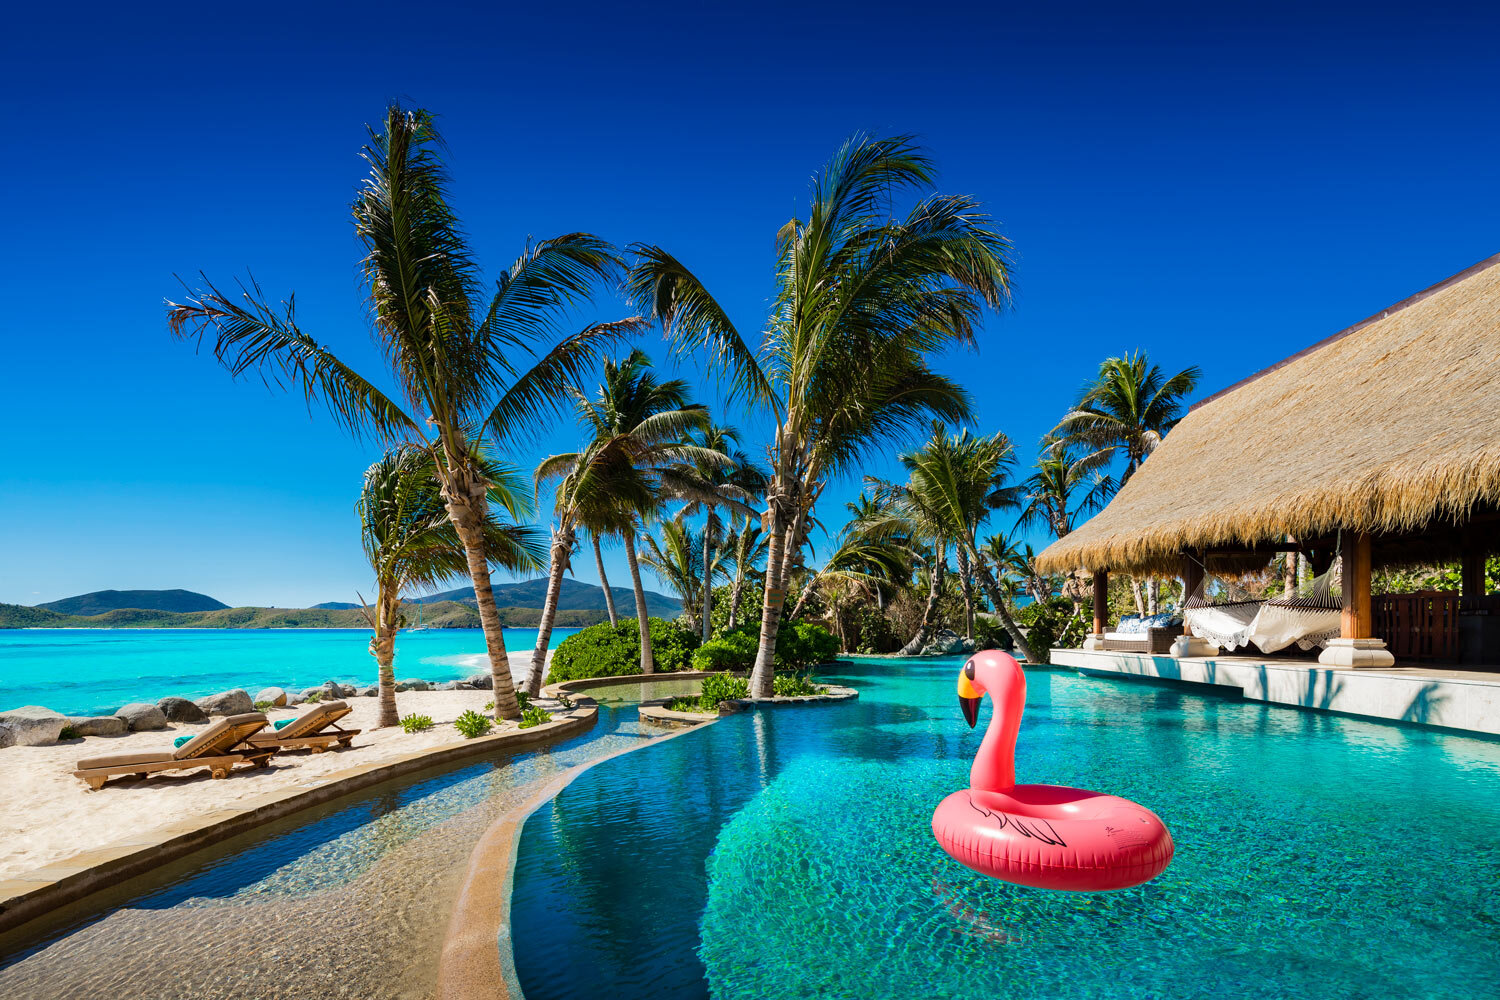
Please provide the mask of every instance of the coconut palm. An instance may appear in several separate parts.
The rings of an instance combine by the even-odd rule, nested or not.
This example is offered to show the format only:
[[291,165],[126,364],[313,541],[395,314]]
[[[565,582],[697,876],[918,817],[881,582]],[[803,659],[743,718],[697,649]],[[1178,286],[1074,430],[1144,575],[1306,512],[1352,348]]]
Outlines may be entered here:
[[1122,454],[1127,463],[1120,481],[1122,486],[1181,418],[1185,397],[1194,390],[1202,374],[1198,367],[1189,367],[1168,378],[1158,365],[1150,363],[1143,352],[1105,359],[1095,379],[1085,386],[1077,403],[1062,419],[1055,430],[1065,433],[1069,438],[1103,452],[1106,461]]
[[[366,471],[357,507],[364,551],[376,578],[376,606],[364,606],[363,613],[374,634],[369,647],[378,664],[379,727],[396,725],[399,719],[395,698],[394,658],[396,637],[400,624],[400,596],[403,590],[428,589],[468,573],[467,553],[450,519],[429,451],[419,446],[405,445],[389,450]],[[500,521],[493,515],[496,507],[518,521],[532,516],[529,499],[517,486],[514,472],[481,456],[476,457],[489,485],[491,508],[482,527],[486,556],[493,564],[514,572],[540,568],[540,543],[533,528]]]
[[[700,547],[699,536],[687,523],[687,511],[683,510],[668,520],[660,522],[660,538],[649,533],[642,536],[647,550],[640,558],[672,592],[677,594],[690,621],[702,613],[700,599],[705,588],[711,592],[713,577],[722,572],[721,560],[707,547]],[[706,553],[709,560],[705,565],[702,559]]]
[[731,379],[732,396],[765,408],[772,420],[771,471],[763,523],[769,539],[759,648],[750,681],[753,696],[771,696],[775,649],[793,554],[803,550],[816,500],[830,479],[855,469],[861,459],[930,417],[959,420],[968,414],[970,399],[962,387],[930,370],[928,358],[955,345],[971,346],[981,308],[1006,303],[1010,292],[1009,248],[970,197],[926,194],[900,219],[891,218],[891,199],[896,192],[931,190],[933,163],[907,136],[881,139],[860,136],[848,140],[815,179],[808,218],[791,220],[778,231],[773,305],[757,346],[749,346],[727,313],[689,269],[660,247],[639,245],[627,285],[638,308],[658,319],[679,349],[703,348]]
[[235,375],[254,370],[270,383],[322,400],[336,421],[352,433],[423,445],[431,454],[450,518],[465,550],[493,676],[496,718],[520,717],[491,584],[483,536],[491,487],[473,443],[483,436],[500,443],[540,427],[604,349],[644,328],[639,318],[591,325],[564,337],[557,327],[568,311],[617,273],[620,262],[610,244],[588,233],[573,233],[530,245],[497,279],[493,293],[486,295],[466,237],[448,200],[442,142],[429,112],[392,106],[362,154],[370,169],[353,207],[355,230],[366,252],[362,264],[372,327],[399,393],[389,395],[297,325],[292,296],[277,310],[253,281],[236,295],[223,292],[209,280],[184,303],[168,303],[169,326],[175,336],[200,342],[211,335],[215,357]]
[[631,573],[640,632],[642,673],[654,673],[648,616],[635,541],[638,526],[657,509],[663,498],[664,481],[676,492],[692,488],[668,469],[685,464],[714,461],[716,453],[685,441],[688,434],[708,424],[707,408],[687,402],[688,385],[684,380],[657,380],[649,357],[636,348],[623,360],[604,362],[601,383],[592,399],[575,386],[570,389],[578,420],[589,438],[582,451],[548,457],[536,468],[537,483],[559,480],[555,509],[557,514],[549,587],[527,683],[528,691],[539,692],[545,661],[548,638],[555,616],[556,598],[580,521],[607,525],[606,530],[623,540]]
[[[699,566],[715,566],[721,561],[714,551],[724,540],[724,526],[719,514],[721,507],[748,517],[754,513],[746,505],[764,492],[766,475],[744,452],[738,449],[739,436],[736,428],[708,423],[692,440],[705,450],[705,456],[696,462],[669,470],[670,486],[688,501],[682,511],[690,516],[702,512],[705,516],[704,529],[701,533],[702,554]],[[708,642],[711,633],[712,585],[699,587],[701,641]]]
[[1006,630],[1029,662],[1038,662],[1007,606],[978,541],[978,534],[992,512],[1018,506],[1020,489],[1007,483],[1014,460],[1014,449],[1005,434],[998,432],[987,437],[972,436],[966,430],[950,435],[941,423],[934,423],[931,438],[920,448],[902,456],[901,461],[910,479],[902,485],[881,484],[879,495],[886,507],[912,524],[919,533],[934,540],[939,547],[949,542],[965,551],[979,581]]
[[1079,518],[1089,516],[1103,507],[1116,489],[1114,479],[1101,471],[1113,456],[1108,448],[1092,450],[1080,455],[1074,440],[1049,434],[1042,442],[1042,451],[1030,475],[1021,485],[1023,508],[1017,525],[1021,527],[1044,525],[1058,539],[1070,533]]
[[839,588],[873,597],[892,587],[897,580],[911,577],[912,563],[919,556],[904,541],[895,539],[875,526],[885,524],[884,520],[855,520],[847,523],[838,536],[838,544],[819,570],[808,574],[791,614],[792,619],[798,618],[808,600],[818,591]]
[[767,539],[760,525],[747,517],[730,535],[724,547],[734,567],[730,588],[730,597],[727,624],[731,630],[739,625],[738,618],[746,580],[756,581],[763,576],[761,569],[767,553]]

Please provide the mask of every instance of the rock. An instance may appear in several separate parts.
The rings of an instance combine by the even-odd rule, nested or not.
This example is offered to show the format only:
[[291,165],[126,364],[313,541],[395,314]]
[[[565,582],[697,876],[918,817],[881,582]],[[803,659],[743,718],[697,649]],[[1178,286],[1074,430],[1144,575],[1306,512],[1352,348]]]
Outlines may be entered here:
[[28,746],[51,744],[56,742],[67,722],[66,716],[40,706],[24,706],[0,713],[0,726],[4,726],[11,732],[13,745]]
[[[418,679],[406,679],[398,682],[398,690],[423,691],[427,691],[431,690],[431,686],[428,682]],[[400,685],[405,685],[404,690]]]
[[248,693],[242,689],[234,689],[198,699],[195,705],[210,716],[225,716],[255,712],[254,704]]
[[15,739],[12,731],[8,726],[0,725],[0,748],[8,747],[14,745]]
[[287,707],[300,705],[305,703],[305,698],[300,694],[288,694],[286,703]]
[[255,703],[270,702],[273,706],[280,707],[287,705],[287,694],[284,689],[277,687],[268,687],[257,693],[253,699]]
[[435,690],[442,691],[467,690],[472,690],[466,682],[455,680],[438,684]]
[[360,694],[361,697],[378,697],[379,693],[379,689],[378,685],[371,685],[361,689]]
[[327,681],[318,688],[322,693],[324,701],[341,699],[352,696],[355,688],[332,681]]
[[937,631],[922,651],[924,655],[950,655],[971,652],[973,647],[970,641],[950,630],[945,629]]
[[112,736],[124,734],[129,730],[125,720],[117,716],[102,716],[98,717],[68,717],[68,726],[72,728],[77,735],[82,737],[97,736]]
[[185,698],[177,697],[168,697],[158,700],[157,706],[168,720],[177,722],[192,723],[200,723],[208,721],[210,715],[197,704]]
[[482,690],[493,690],[493,675],[486,673],[481,673],[473,675],[466,679],[466,683],[472,688]]
[[168,725],[167,717],[157,705],[148,703],[131,703],[118,710],[115,715],[123,719],[131,731],[149,731],[166,729]]

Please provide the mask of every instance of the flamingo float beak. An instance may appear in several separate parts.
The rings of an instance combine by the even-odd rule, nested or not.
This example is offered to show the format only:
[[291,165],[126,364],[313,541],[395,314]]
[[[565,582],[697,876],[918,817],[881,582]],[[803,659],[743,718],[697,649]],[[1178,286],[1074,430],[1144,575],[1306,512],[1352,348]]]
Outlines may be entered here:
[[957,687],[958,697],[963,716],[971,729],[975,727],[977,723],[979,709],[983,693],[972,684],[972,675],[973,667],[971,662],[960,675]]

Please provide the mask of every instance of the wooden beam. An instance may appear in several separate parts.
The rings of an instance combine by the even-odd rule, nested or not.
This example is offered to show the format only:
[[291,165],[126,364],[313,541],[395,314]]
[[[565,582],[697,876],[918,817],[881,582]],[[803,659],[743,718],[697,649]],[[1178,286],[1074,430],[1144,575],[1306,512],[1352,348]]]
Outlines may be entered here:
[[1462,537],[1460,581],[1460,596],[1465,599],[1484,596],[1486,592],[1485,554],[1472,530],[1466,530]]
[[1184,587],[1183,598],[1184,605],[1201,587],[1204,573],[1203,566],[1193,553],[1184,552],[1181,557],[1181,575]]
[[1103,635],[1106,628],[1108,609],[1108,571],[1096,571],[1093,575],[1093,613],[1094,617],[1093,634],[1098,635]]
[[1342,537],[1341,551],[1342,561],[1342,598],[1341,637],[1347,639],[1373,637],[1373,621],[1371,605],[1371,552],[1370,537],[1367,533],[1345,532]]

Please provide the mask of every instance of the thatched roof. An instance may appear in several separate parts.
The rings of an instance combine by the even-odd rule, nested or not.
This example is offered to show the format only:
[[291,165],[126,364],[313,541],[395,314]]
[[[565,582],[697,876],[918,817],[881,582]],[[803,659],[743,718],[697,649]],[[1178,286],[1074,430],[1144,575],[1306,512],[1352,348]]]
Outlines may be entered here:
[[1500,253],[1195,405],[1102,512],[1039,554],[1037,565],[1044,573],[1088,569],[1149,570],[1178,565],[1178,552],[1271,543],[1289,533],[1299,538],[1325,537],[1343,528],[1394,534],[1467,517],[1476,507],[1492,508],[1500,499],[1500,259]]

